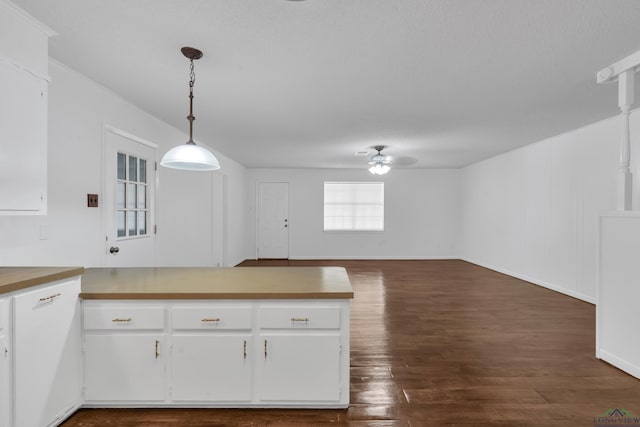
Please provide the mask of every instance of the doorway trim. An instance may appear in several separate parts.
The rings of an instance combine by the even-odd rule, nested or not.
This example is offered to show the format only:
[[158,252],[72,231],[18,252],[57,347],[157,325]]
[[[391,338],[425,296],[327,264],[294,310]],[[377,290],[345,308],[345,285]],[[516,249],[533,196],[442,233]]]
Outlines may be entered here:
[[[101,197],[102,231],[101,236],[104,236],[105,242],[107,238],[109,227],[108,220],[106,200],[106,196],[108,189],[108,184],[106,181],[106,172],[105,165],[107,158],[107,134],[110,133],[127,139],[135,143],[137,143],[155,150],[157,155],[158,144],[149,141],[130,133],[109,124],[103,123],[102,135],[100,168],[102,193]],[[157,158],[153,158],[155,172],[154,191],[155,195],[153,201],[154,220],[151,226],[152,233],[156,235],[156,224],[157,194],[159,187],[159,174],[157,170]],[[107,266],[107,254],[103,247],[104,245],[104,240],[101,244],[102,251],[101,266]],[[154,251],[157,252],[157,238],[154,238]]]

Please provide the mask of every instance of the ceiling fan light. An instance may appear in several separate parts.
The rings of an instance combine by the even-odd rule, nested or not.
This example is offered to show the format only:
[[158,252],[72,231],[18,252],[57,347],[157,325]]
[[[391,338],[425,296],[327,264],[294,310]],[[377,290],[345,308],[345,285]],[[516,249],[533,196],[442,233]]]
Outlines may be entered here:
[[390,168],[389,166],[382,163],[383,162],[379,162],[370,168],[369,167],[369,172],[375,175],[383,175],[389,172]]
[[210,151],[203,147],[191,143],[187,143],[174,147],[166,152],[160,163],[162,166],[175,169],[203,171],[212,171],[221,169],[218,159]]
[[375,175],[383,175],[387,173],[390,169],[389,165],[392,161],[391,157],[386,155],[381,154],[381,152],[385,147],[380,145],[374,147],[377,153],[370,158],[369,164],[372,165],[368,170],[371,173]]
[[388,164],[391,163],[391,157],[389,156],[378,153],[378,154],[372,156],[370,160],[369,164],[374,165],[378,163]]

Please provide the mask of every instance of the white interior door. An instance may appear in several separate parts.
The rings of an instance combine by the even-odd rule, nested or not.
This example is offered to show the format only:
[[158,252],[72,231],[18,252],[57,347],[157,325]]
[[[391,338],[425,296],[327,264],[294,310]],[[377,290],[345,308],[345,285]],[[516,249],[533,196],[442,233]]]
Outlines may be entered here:
[[288,183],[258,183],[258,257],[263,259],[267,258],[286,259],[289,257],[289,230],[288,207]]
[[105,232],[104,265],[108,267],[142,267],[155,265],[155,215],[156,157],[157,145],[111,127],[104,127],[104,226]]

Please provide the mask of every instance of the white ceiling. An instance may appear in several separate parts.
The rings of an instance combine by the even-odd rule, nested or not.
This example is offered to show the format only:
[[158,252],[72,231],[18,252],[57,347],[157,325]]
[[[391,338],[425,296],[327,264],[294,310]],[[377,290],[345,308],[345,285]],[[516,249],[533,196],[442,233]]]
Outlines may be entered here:
[[60,34],[50,40],[50,55],[167,122],[187,132],[189,61],[178,51],[183,45],[202,49],[204,57],[196,63],[194,138],[248,167],[328,167],[333,168],[364,167],[367,159],[353,155],[374,145],[386,145],[397,166],[416,168],[460,167],[494,155],[617,114],[617,85],[596,85],[595,72],[640,49],[640,0],[251,0],[13,0],[17,4]]

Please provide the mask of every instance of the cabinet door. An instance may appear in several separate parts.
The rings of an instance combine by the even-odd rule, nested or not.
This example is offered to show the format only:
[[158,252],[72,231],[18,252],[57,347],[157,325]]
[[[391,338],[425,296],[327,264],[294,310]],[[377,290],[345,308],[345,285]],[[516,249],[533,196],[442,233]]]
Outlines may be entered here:
[[111,333],[102,335],[92,334],[85,334],[85,401],[163,401],[165,397],[164,343],[165,339],[163,334],[126,334]]
[[5,300],[0,299],[0,427],[9,427],[11,402],[10,397],[9,354],[9,340],[7,335],[8,325],[8,314],[7,305]]
[[15,66],[0,61],[0,142],[0,183],[0,213],[33,213],[46,214],[46,149],[47,127],[47,82]]
[[251,334],[245,334],[233,335],[202,334],[198,335],[174,335],[173,339],[172,360],[172,401],[251,401],[252,370],[251,357]]
[[[11,402],[10,403],[9,385],[9,358],[8,343],[6,337],[2,335],[2,330],[0,330],[0,427],[9,427],[9,419],[10,411],[9,413]],[[0,300],[0,311],[3,303]]]
[[306,335],[290,333],[281,334],[260,334],[261,351],[257,384],[258,399],[262,401],[295,401],[299,402],[312,401],[338,401],[340,397],[340,338],[339,334]]
[[79,299],[80,279],[76,277],[56,284],[17,295],[14,299],[14,402],[14,425],[19,426],[46,426],[64,417],[81,404],[82,370],[77,368],[82,364]]

